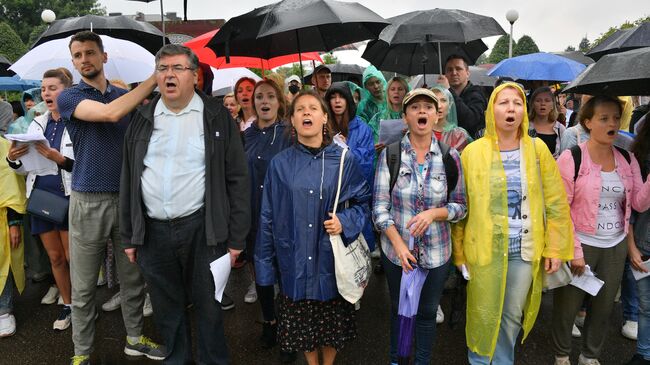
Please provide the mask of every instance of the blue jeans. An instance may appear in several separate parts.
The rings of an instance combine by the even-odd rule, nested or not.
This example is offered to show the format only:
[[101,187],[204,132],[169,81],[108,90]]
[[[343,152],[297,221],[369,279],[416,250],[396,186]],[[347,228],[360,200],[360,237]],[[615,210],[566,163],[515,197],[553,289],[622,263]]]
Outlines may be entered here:
[[624,269],[623,278],[621,284],[621,299],[623,310],[623,316],[624,320],[638,322],[639,300],[637,294],[637,284],[632,272],[629,260],[626,260]]
[[[435,340],[436,330],[436,318],[437,310],[444,287],[445,282],[449,273],[450,261],[441,266],[430,270],[429,271],[422,288],[415,325],[415,360],[414,365],[428,365],[431,361],[432,352]],[[391,302],[390,357],[392,363],[397,363],[398,359],[398,348],[399,326],[398,314],[400,287],[402,272],[402,268],[390,262],[382,252],[381,258],[388,284]]]
[[523,312],[526,301],[532,282],[532,266],[530,262],[526,262],[522,260],[520,254],[509,255],[508,263],[506,287],[502,316],[495,350],[491,362],[489,357],[479,355],[468,349],[468,357],[470,364],[475,365],[480,364],[509,365],[514,364],[514,350],[517,338],[521,329]]
[[638,324],[637,353],[646,359],[650,359],[650,276],[637,281],[638,307]]
[[226,253],[225,246],[208,246],[206,241],[204,213],[202,209],[188,216],[168,221],[146,220],[144,245],[137,247],[137,261],[148,285],[152,304],[154,308],[154,321],[163,338],[169,352],[163,364],[181,364],[192,363],[192,348],[189,312],[186,308],[190,297],[196,317],[198,343],[196,364],[213,364],[224,365],[230,363],[224,331],[221,306],[215,299],[215,287],[209,264]]
[[13,275],[10,266],[9,270],[5,285],[0,296],[0,315],[4,315],[10,313],[12,313],[13,309],[13,298],[14,286]]

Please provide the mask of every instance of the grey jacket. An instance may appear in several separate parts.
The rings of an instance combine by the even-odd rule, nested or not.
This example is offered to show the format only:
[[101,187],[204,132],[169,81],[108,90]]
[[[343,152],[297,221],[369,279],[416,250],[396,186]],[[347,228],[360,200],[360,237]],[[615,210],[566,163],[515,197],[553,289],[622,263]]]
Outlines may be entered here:
[[[248,171],[246,158],[238,130],[230,115],[223,105],[199,92],[200,96],[204,103],[204,129],[206,161],[205,172],[205,225],[207,244],[213,246],[224,244],[229,248],[241,250],[245,247],[245,241],[250,225],[250,196]],[[125,135],[120,187],[120,232],[123,242],[135,246],[144,244],[146,212],[142,198],[141,178],[144,167],[144,162],[153,128],[153,115],[159,96],[147,105],[139,107],[133,116]]]

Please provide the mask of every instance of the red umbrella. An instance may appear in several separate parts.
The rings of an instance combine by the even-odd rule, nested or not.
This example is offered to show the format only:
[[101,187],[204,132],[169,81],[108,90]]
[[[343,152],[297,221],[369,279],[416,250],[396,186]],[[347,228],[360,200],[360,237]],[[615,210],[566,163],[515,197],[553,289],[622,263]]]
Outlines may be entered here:
[[[241,67],[258,68],[270,70],[270,69],[291,63],[299,62],[299,54],[286,55],[272,58],[267,60],[262,58],[233,56],[230,57],[230,63],[226,63],[226,57],[217,57],[213,51],[205,46],[218,31],[218,29],[198,36],[183,44],[192,49],[197,55],[200,61],[218,69],[227,68]],[[317,52],[302,53],[302,61],[316,61],[323,62]]]

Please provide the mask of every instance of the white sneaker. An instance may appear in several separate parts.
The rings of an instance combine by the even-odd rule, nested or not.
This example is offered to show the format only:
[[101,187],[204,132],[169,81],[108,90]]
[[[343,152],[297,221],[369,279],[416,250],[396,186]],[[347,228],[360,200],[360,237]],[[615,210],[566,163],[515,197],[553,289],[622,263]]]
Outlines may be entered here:
[[584,357],[581,353],[578,360],[578,365],[600,365],[600,363],[597,359],[593,358],[590,358]]
[[54,321],[53,325],[53,329],[56,330],[62,331],[66,329],[70,326],[71,320],[71,308],[66,306],[65,305],[55,323]]
[[60,294],[57,301],[57,305],[64,305],[64,303],[63,299],[61,295]]
[[249,286],[247,292],[244,297],[244,302],[247,303],[253,303],[257,301],[257,295],[255,283],[256,282],[252,282]]
[[45,304],[48,305],[56,303],[59,295],[59,291],[57,287],[55,286],[50,286],[47,292],[43,298],[41,300],[41,304]]
[[106,302],[102,305],[102,310],[108,312],[116,310],[120,308],[121,302],[121,298],[119,290],[115,295],[114,295]]
[[439,305],[437,309],[436,319],[436,323],[439,324],[444,322],[445,316],[443,311],[440,305]]
[[626,320],[623,326],[622,325],[621,333],[624,337],[629,339],[632,340],[637,340],[638,330],[638,323],[633,321]]
[[579,328],[577,327],[575,323],[573,325],[571,335],[572,333],[572,337],[577,338],[581,337],[581,332]]
[[380,251],[378,247],[376,247],[375,250],[374,250],[370,253],[370,257],[373,259],[378,259],[382,256],[381,255]]
[[15,317],[11,314],[7,314],[0,316],[0,338],[4,337],[8,337],[14,335],[16,331],[16,324]]
[[145,297],[145,299],[143,307],[143,315],[144,317],[148,317],[152,316],[153,312],[153,308],[151,302],[150,296],[148,292]]
[[575,325],[579,327],[584,327],[584,324],[586,316],[584,316],[576,315],[575,319],[574,320]]
[[556,356],[555,359],[554,365],[571,365],[571,363],[569,357],[570,356]]

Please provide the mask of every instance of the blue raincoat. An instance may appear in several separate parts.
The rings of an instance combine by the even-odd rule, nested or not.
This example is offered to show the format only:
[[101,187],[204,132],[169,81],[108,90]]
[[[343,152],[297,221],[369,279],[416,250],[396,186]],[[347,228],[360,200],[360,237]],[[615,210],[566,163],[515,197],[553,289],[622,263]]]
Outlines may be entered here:
[[[328,212],[332,211],[336,192],[340,159],[343,148],[333,143],[314,155],[302,145],[297,144],[279,153],[270,163],[264,185],[259,229],[255,252],[255,267],[257,284],[263,286],[273,285],[277,280],[276,263],[282,283],[281,288],[283,294],[295,301],[305,299],[325,301],[338,297],[332,249],[328,234],[324,228],[323,221],[330,219]],[[343,228],[342,238],[346,245],[357,238],[369,216],[370,188],[362,175],[355,158],[348,153],[345,159],[340,200],[341,204],[337,210],[337,216]],[[349,208],[343,208],[346,201]]]

